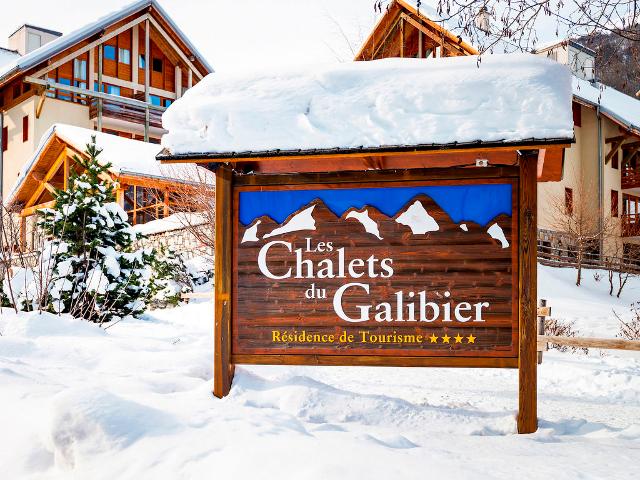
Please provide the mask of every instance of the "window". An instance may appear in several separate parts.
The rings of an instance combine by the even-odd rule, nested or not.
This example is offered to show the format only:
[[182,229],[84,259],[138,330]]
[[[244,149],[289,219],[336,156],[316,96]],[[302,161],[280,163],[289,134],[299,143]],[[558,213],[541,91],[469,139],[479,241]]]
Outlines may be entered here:
[[569,215],[572,215],[573,211],[573,190],[569,187],[565,188],[565,213]]
[[146,62],[145,61],[145,56],[144,54],[140,54],[138,64],[139,68],[144,69],[145,67]]
[[165,99],[164,101],[164,105],[165,107],[169,107],[172,103],[172,100],[170,99]]
[[572,105],[573,120],[574,126],[581,127],[581,106],[579,103],[573,102]]
[[104,59],[109,60],[115,61],[116,59],[116,50],[115,46],[109,45],[104,45],[103,49],[103,53]]
[[[71,96],[69,92],[59,89],[58,92],[58,98],[62,100],[67,100],[67,101],[71,100]],[[71,86],[71,80],[68,78],[61,77],[57,80],[59,84]]]
[[130,65],[131,63],[131,57],[130,50],[125,48],[119,48],[118,53],[119,62],[123,64]]
[[153,58],[152,61],[152,71],[162,73],[163,71],[163,63],[162,59],[158,58]]
[[29,119],[28,114],[27,116],[23,116],[22,123],[22,136],[23,142],[24,142],[28,141],[29,133]]
[[78,80],[87,80],[87,61],[84,59],[74,59],[74,78]]
[[619,169],[619,156],[617,152],[613,155],[613,156],[611,160],[611,165],[613,169]]
[[616,190],[611,190],[611,216],[614,217],[618,217],[619,215],[619,198],[618,191]]
[[155,106],[161,106],[162,104],[162,99],[158,96],[154,95],[150,95],[149,97],[150,101],[151,104]]
[[109,85],[105,84],[106,88],[106,93],[120,96],[121,94],[121,90],[119,86]]
[[21,94],[21,90],[19,82],[18,84],[13,85],[13,89],[12,93],[13,99],[14,99],[18,98]]
[[40,35],[32,32],[28,32],[27,41],[27,53],[28,53],[38,48],[42,45],[42,40]]
[[6,126],[2,128],[2,150],[3,152],[8,150],[8,126],[7,128]]

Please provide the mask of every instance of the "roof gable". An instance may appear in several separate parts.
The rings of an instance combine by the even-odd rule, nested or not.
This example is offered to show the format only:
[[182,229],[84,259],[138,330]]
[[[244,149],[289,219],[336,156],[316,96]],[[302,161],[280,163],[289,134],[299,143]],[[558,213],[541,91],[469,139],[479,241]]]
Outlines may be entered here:
[[[468,43],[442,26],[437,20],[438,16],[433,8],[423,5],[417,8],[412,1],[393,0],[368,37],[357,54],[355,60],[370,60],[389,57],[417,57],[420,51],[424,57],[431,48],[438,46],[444,49],[444,56],[474,55],[479,52]],[[419,47],[419,37],[422,37],[423,45]]]
[[193,175],[193,169],[197,167],[199,179],[213,179],[212,174],[205,169],[190,164],[163,166],[155,160],[162,147],[158,145],[64,124],[54,124],[43,136],[33,155],[25,164],[8,197],[8,203],[13,204],[26,201],[35,189],[38,182],[51,168],[61,153],[68,148],[81,156],[95,135],[97,147],[103,150],[98,158],[102,165],[110,164],[109,172],[116,178],[121,176],[154,179],[159,182],[182,182],[189,181]]

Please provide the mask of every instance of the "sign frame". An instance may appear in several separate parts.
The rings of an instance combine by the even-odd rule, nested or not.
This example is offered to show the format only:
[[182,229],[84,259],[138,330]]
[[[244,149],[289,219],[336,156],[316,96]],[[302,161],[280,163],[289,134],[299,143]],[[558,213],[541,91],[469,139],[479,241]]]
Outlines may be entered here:
[[[519,405],[517,423],[518,433],[531,433],[537,429],[536,295],[537,265],[536,255],[537,239],[536,214],[537,182],[537,153],[518,152],[518,163],[514,166],[475,168],[426,168],[396,171],[384,170],[322,173],[260,174],[245,175],[234,171],[231,166],[218,164],[216,168],[216,222],[214,355],[214,396],[221,398],[227,395],[231,387],[235,364],[310,365],[342,365],[409,366],[519,368]],[[455,181],[484,180],[491,182],[497,179],[512,179],[515,190],[516,201],[514,207],[518,211],[517,228],[517,284],[512,285],[517,295],[518,332],[517,356],[513,357],[475,357],[451,356],[429,357],[395,356],[262,354],[258,355],[241,355],[232,352],[232,321],[236,293],[233,288],[233,261],[237,210],[236,191],[241,188],[268,188],[277,185],[292,185],[308,187],[315,185],[354,183],[370,186],[386,182]]]

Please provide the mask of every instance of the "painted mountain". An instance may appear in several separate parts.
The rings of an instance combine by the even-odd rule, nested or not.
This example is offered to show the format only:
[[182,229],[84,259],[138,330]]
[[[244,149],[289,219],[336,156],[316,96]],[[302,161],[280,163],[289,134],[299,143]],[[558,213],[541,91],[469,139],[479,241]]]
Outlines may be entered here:
[[[318,198],[298,209],[280,223],[267,216],[256,218],[246,226],[238,225],[235,274],[238,301],[234,308],[234,328],[243,340],[243,348],[233,347],[235,353],[274,353],[270,335],[274,328],[291,330],[304,328],[308,331],[333,332],[346,323],[337,317],[332,304],[333,296],[339,287],[350,282],[366,283],[371,291],[355,289],[343,298],[344,311],[354,315],[367,305],[373,313],[379,302],[395,302],[397,292],[403,292],[407,304],[422,291],[426,291],[428,301],[451,304],[451,309],[461,302],[489,302],[481,334],[472,323],[445,324],[441,322],[377,322],[373,319],[352,326],[374,332],[390,332],[405,329],[439,334],[454,327],[460,331],[478,333],[478,341],[469,348],[445,345],[412,347],[409,351],[418,354],[429,348],[429,355],[481,354],[482,349],[503,349],[505,356],[512,355],[515,337],[513,296],[515,280],[515,256],[511,244],[518,244],[514,234],[515,219],[502,213],[483,225],[468,221],[454,222],[446,212],[427,195],[421,194],[412,197],[392,218],[374,207],[352,208],[338,216]],[[348,273],[342,278],[318,278],[319,262],[328,258],[337,277],[340,248],[347,264],[354,259],[373,259],[374,268],[368,270],[368,263],[357,272],[362,277],[352,278]],[[291,252],[280,244],[270,249],[267,259],[268,269],[276,276],[283,276],[291,269],[291,278],[273,279],[261,274],[257,262],[259,251],[267,242],[281,241],[291,243]],[[392,258],[393,276],[384,278],[376,267],[383,258]],[[395,346],[370,346],[390,355],[408,352]],[[325,293],[326,298],[307,298],[312,283],[315,290]],[[282,353],[297,353],[296,346],[282,345]],[[300,256],[305,261],[299,271],[295,249],[301,249]],[[323,345],[311,345],[320,353],[327,353]],[[342,354],[350,354],[349,345],[339,347]],[[316,249],[320,241],[324,243],[323,252]],[[326,251],[329,241],[333,251]],[[304,278],[293,278],[297,272]]]

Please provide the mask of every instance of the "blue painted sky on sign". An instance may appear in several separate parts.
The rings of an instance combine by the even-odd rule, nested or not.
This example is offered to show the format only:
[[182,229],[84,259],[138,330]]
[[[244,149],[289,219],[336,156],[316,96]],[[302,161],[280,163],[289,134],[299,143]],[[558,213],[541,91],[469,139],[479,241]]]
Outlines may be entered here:
[[280,224],[291,214],[316,199],[321,199],[332,212],[339,216],[352,207],[359,209],[368,206],[374,207],[391,218],[416,195],[424,194],[432,198],[450,217],[453,222],[472,221],[483,226],[500,214],[511,215],[512,184],[476,184],[471,185],[397,187],[296,190],[258,191],[248,191],[240,192],[239,211],[239,220],[245,226],[262,216],[267,215]]

